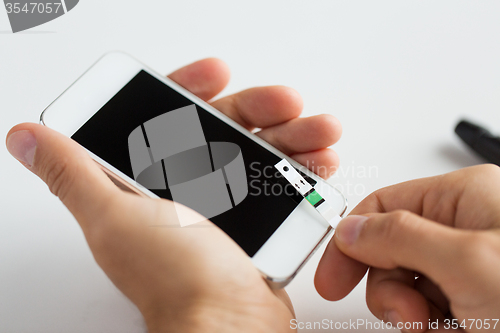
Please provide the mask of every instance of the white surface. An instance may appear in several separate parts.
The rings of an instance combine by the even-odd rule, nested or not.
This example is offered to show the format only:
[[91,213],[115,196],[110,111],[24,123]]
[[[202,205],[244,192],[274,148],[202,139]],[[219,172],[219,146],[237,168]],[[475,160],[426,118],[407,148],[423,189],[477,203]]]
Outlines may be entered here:
[[[330,181],[344,191],[352,207],[372,190],[401,181],[450,171],[482,161],[469,153],[453,134],[453,127],[461,116],[468,116],[500,134],[500,42],[500,3],[496,1],[279,1],[254,1],[249,5],[234,1],[197,2],[82,0],[71,12],[54,21],[20,34],[11,34],[5,11],[0,7],[0,131],[4,136],[14,124],[25,121],[37,122],[40,112],[103,53],[116,49],[128,52],[160,72],[166,73],[191,61],[209,56],[216,56],[228,61],[234,77],[224,95],[255,85],[284,84],[296,88],[305,100],[304,115],[331,113],[339,118],[344,128],[343,138],[335,147],[340,156],[342,168]],[[41,181],[22,168],[0,144],[1,176],[0,245],[0,332],[145,332],[142,320],[135,307],[116,290],[96,265],[73,218]],[[315,292],[312,281],[320,250],[288,288],[300,321],[374,319],[365,306],[363,285],[343,300],[335,303],[325,301]]]

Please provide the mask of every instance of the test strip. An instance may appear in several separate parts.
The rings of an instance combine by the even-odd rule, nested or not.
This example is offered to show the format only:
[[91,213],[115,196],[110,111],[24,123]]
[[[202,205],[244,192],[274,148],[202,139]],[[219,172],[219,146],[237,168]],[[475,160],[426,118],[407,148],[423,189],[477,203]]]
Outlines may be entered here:
[[333,228],[336,228],[341,219],[341,218],[322,196],[308,183],[286,159],[282,159],[279,163],[275,164],[275,167],[286,180],[295,187],[298,192],[308,201]]

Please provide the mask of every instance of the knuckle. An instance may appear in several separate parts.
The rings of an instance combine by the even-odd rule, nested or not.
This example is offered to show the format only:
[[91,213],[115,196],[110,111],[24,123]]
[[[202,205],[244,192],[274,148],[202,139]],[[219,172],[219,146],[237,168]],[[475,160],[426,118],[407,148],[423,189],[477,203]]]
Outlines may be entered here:
[[71,188],[73,182],[75,178],[75,172],[72,172],[69,165],[67,161],[63,160],[55,163],[48,163],[46,167],[42,171],[42,178],[47,184],[51,192],[62,200],[65,198]]
[[399,221],[395,223],[407,223],[407,222],[413,214],[408,211],[404,210],[396,210],[391,213],[393,217],[394,221]]
[[[92,220],[82,224],[82,229],[85,235],[87,241],[93,253],[101,253],[117,247],[122,247],[123,243],[119,240],[129,237],[131,235],[138,236],[138,233],[131,233],[131,229],[137,231],[136,226],[142,225],[147,228],[149,221],[153,219],[156,213],[154,204],[148,199],[137,197],[133,195],[117,191],[105,199],[105,203],[99,207],[95,207],[95,214],[92,216]],[[142,208],[140,213],[136,212],[138,207]]]
[[[106,252],[112,248],[117,239],[120,239],[121,232],[127,227],[126,218],[116,219],[116,209],[111,216],[105,211],[100,211],[97,217],[90,223],[85,223],[82,227],[86,239],[89,246],[94,254]],[[109,206],[113,206],[111,203]]]
[[388,213],[388,217],[385,223],[380,224],[381,228],[380,232],[382,233],[384,239],[389,239],[393,240],[399,238],[401,234],[401,231],[413,227],[413,225],[411,222],[412,215],[410,212],[403,210],[398,210]]
[[353,208],[351,214],[360,215],[371,212],[384,212],[384,207],[382,202],[382,198],[383,198],[386,192],[386,188],[382,188],[375,191],[370,194],[360,202],[357,206]]
[[91,250],[94,255],[105,252],[110,248],[109,244],[110,240],[115,239],[117,235],[112,231],[110,227],[105,224],[99,224],[98,226],[94,225],[92,227],[84,229],[85,238]]
[[[462,248],[462,258],[467,263],[480,266],[489,265],[493,262],[498,262],[500,259],[500,249],[498,243],[498,237],[487,232],[481,231],[473,231],[465,234],[463,238],[458,241],[463,244],[459,247]],[[496,259],[492,261],[493,258],[497,258]]]
[[99,226],[99,227],[94,226],[84,231],[86,241],[96,262],[102,267],[111,267],[112,265],[117,263],[116,255],[124,250],[123,247],[123,239],[120,234],[115,233],[108,227]]

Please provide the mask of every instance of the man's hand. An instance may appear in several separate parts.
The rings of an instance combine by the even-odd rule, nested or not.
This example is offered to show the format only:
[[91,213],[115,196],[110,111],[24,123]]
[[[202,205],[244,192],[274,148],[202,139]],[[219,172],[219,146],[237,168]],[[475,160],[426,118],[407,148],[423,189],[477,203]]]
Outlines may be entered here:
[[[173,332],[283,332],[291,330],[289,323],[295,314],[285,291],[271,291],[246,255],[228,236],[215,226],[208,228],[154,228],[176,217],[172,201],[147,199],[120,191],[76,142],[44,126],[26,123],[15,126],[7,135],[7,146],[12,155],[48,184],[51,191],[58,196],[76,218],[82,229],[96,261],[118,288],[136,304],[144,316],[150,332],[168,331]],[[340,124],[334,117],[323,115],[298,119],[302,109],[302,100],[295,90],[280,86],[254,88],[214,101],[212,105],[248,129],[263,128],[257,134],[304,165],[313,160],[319,171],[335,170],[338,160],[336,154],[327,148],[339,139],[341,132]],[[205,59],[178,70],[169,77],[205,100],[210,100],[225,87],[229,79],[229,69],[218,59]],[[328,177],[326,172],[319,176]]]
[[354,216],[347,217],[339,225],[334,237],[328,246],[318,267],[315,282],[318,292],[327,300],[338,300],[346,296],[359,282],[370,266],[367,285],[367,304],[374,315],[385,321],[405,323],[422,322],[421,330],[415,327],[406,331],[420,332],[428,330],[428,320],[439,321],[441,330],[446,331],[463,323],[467,332],[476,332],[479,328],[492,330],[497,323],[496,330],[500,330],[500,233],[500,168],[493,165],[484,165],[461,170],[440,176],[412,181],[385,188],[375,192],[362,201],[353,211]]

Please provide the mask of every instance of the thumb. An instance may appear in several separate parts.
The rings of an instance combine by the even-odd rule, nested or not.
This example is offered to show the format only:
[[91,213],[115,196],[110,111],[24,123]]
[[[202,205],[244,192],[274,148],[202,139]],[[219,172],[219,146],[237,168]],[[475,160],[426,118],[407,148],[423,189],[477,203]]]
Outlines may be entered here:
[[385,269],[390,269],[401,267],[419,272],[427,276],[436,283],[441,285],[450,282],[454,275],[465,267],[463,261],[470,257],[465,252],[467,247],[465,238],[470,234],[466,231],[451,228],[426,219],[407,211],[395,211],[390,213],[376,214],[368,216],[349,216],[340,222],[335,232],[335,243],[341,251],[350,257],[368,265]]
[[44,126],[31,123],[25,123],[12,127],[7,136],[6,143],[8,151],[26,167],[42,179],[48,186],[52,193],[59,197],[64,204],[82,225],[89,223],[102,215],[103,211],[109,209],[117,195],[121,194],[120,190],[115,186],[81,146],[69,138]]

